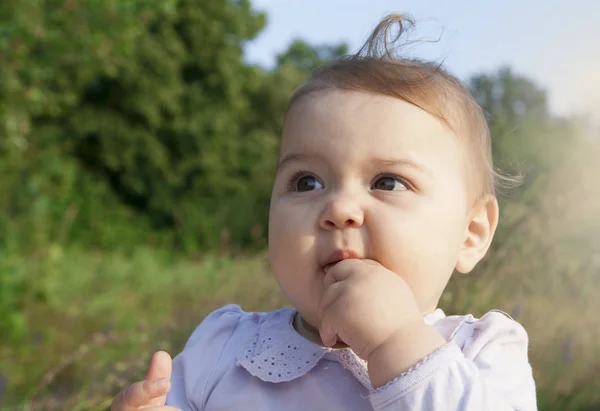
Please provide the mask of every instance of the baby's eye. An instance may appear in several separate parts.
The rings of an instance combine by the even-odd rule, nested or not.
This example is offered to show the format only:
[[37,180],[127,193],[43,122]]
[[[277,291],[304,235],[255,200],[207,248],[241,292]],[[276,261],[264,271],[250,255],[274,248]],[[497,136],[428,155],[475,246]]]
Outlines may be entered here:
[[306,192],[310,191],[323,189],[323,185],[312,175],[303,175],[296,178],[293,187],[294,191],[301,192]]
[[377,179],[373,185],[373,189],[377,190],[392,191],[404,191],[408,190],[407,185],[402,181],[400,179],[389,176],[384,176]]

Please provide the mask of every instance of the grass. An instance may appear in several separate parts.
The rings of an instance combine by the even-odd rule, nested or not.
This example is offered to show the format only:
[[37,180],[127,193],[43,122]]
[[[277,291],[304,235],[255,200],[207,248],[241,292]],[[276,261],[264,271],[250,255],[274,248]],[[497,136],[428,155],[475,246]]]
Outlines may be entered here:
[[[1,405],[7,410],[107,410],[113,396],[129,383],[142,378],[152,353],[160,348],[177,354],[194,328],[208,312],[226,303],[237,302],[247,310],[268,310],[284,305],[285,301],[271,276],[262,255],[235,258],[206,256],[200,261],[181,261],[149,249],[140,249],[134,255],[92,253],[55,248],[34,257],[12,259],[11,263],[38,285],[48,297],[43,301],[33,302],[25,307],[25,316],[28,326],[25,333],[0,346],[0,377],[7,382]],[[540,411],[588,411],[600,409],[600,399],[597,388],[600,384],[600,346],[596,316],[598,304],[591,306],[590,300],[581,301],[581,297],[566,299],[560,288],[520,290],[505,283],[506,294],[495,292],[500,281],[484,276],[458,277],[452,281],[444,298],[443,307],[452,312],[465,310],[479,314],[491,305],[518,315],[531,335],[530,352],[538,383]],[[562,298],[564,307],[559,315],[555,315],[557,300]]]
[[106,410],[113,395],[129,383],[142,377],[153,352],[160,348],[174,354],[180,351],[190,333],[208,312],[226,303],[236,302],[249,309],[258,310],[281,306],[284,302],[274,281],[265,275],[266,269],[262,256],[233,259],[207,256],[201,261],[174,261],[168,256],[145,248],[131,255],[81,253],[77,251],[53,251],[33,259],[24,259],[12,262],[43,286],[48,300],[29,304],[25,309],[28,326],[26,334],[0,346],[0,373],[8,383],[0,404],[11,409],[50,410]]

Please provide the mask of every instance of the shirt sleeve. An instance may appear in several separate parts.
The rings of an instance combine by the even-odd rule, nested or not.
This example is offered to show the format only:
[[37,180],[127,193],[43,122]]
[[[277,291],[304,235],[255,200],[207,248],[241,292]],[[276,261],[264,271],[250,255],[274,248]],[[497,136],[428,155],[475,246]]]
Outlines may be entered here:
[[374,410],[387,411],[404,410],[454,411],[537,411],[535,384],[527,353],[528,339],[524,327],[500,312],[489,312],[477,321],[461,325],[459,332],[464,338],[451,339],[447,344],[403,375],[371,393],[370,399]]
[[173,369],[171,379],[171,389],[168,394],[166,404],[186,411],[190,410],[197,411],[204,409],[206,400],[206,389],[211,376],[217,369],[224,350],[236,327],[241,316],[241,308],[236,305],[227,305],[209,314],[190,336],[183,350],[173,361]]

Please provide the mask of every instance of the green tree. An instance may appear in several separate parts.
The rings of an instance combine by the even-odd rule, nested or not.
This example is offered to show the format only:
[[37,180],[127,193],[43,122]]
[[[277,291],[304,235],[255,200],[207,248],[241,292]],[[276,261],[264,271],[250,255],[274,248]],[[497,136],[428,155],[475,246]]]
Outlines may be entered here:
[[249,1],[218,0],[210,3],[190,0],[111,2],[91,1],[28,0],[3,4],[2,46],[7,64],[2,65],[0,108],[4,176],[0,206],[10,218],[0,226],[5,242],[9,238],[20,247],[49,242],[71,242],[112,248],[149,242],[189,252],[219,245],[224,241],[247,246],[264,237],[272,175],[287,96],[315,64],[345,51],[345,46],[313,47],[297,41],[279,59],[279,65],[271,71],[243,63],[243,44],[255,37],[265,23],[265,16],[252,10]]
[[309,73],[324,61],[330,60],[336,57],[344,55],[348,53],[348,46],[345,44],[317,46],[312,46],[301,40],[294,40],[285,52],[277,56],[277,64],[279,67],[287,65],[293,66],[303,73]]

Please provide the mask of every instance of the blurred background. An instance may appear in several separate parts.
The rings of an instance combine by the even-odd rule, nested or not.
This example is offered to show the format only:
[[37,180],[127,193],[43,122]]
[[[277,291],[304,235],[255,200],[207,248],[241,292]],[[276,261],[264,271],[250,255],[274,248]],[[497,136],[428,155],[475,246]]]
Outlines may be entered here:
[[269,310],[286,304],[269,272],[265,256],[269,196],[283,116],[289,94],[321,61],[356,50],[379,20],[388,12],[408,12],[418,21],[412,39],[433,41],[417,43],[405,50],[406,54],[442,62],[468,85],[488,113],[496,163],[503,171],[526,176],[521,187],[501,194],[502,219],[492,251],[471,275],[454,277],[441,302],[445,312],[483,314],[492,307],[504,310],[526,326],[530,336],[530,355],[537,381],[540,411],[600,411],[600,142],[600,2],[589,0],[475,2],[364,0],[1,0],[0,5],[0,410],[107,410],[114,395],[129,383],[142,378],[151,354],[159,348],[177,354],[191,332],[210,310],[232,301],[249,310]]

